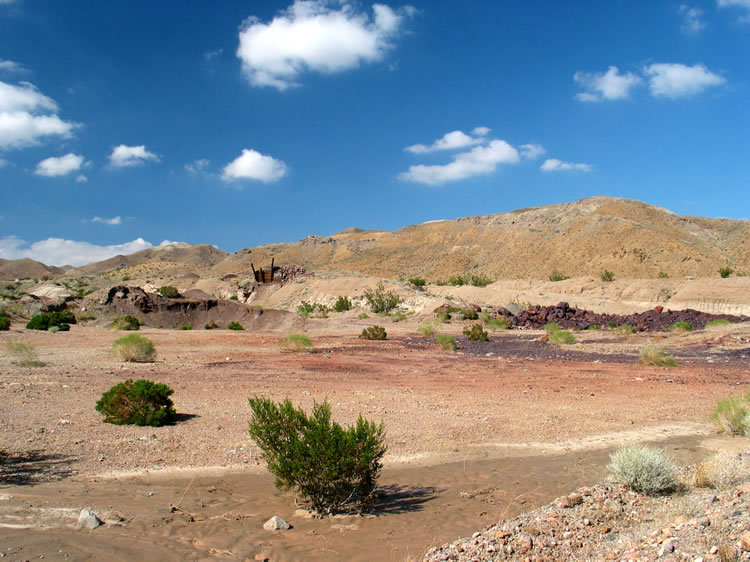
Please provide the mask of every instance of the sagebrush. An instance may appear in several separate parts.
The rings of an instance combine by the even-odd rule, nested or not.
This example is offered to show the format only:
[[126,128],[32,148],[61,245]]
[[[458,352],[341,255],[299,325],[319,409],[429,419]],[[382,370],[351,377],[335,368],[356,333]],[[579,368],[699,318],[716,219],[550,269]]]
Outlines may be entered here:
[[178,289],[176,287],[169,285],[164,285],[159,290],[160,295],[167,298],[178,298],[181,296]]
[[103,394],[101,398],[96,404],[96,410],[105,416],[104,422],[120,425],[126,424],[158,427],[172,422],[177,415],[170,397],[174,392],[169,386],[144,379],[135,381],[129,379],[116,385]]
[[387,337],[386,329],[381,326],[371,326],[363,330],[359,337],[360,339],[373,340],[385,340]]
[[269,399],[257,396],[249,399],[252,415],[248,431],[261,450],[269,470],[275,477],[275,485],[282,490],[294,489],[317,515],[353,510],[361,512],[372,502],[386,448],[384,425],[366,420],[360,415],[355,425],[345,428],[331,421],[331,410],[328,402],[314,403],[310,417],[300,408],[295,408],[289,399],[277,404]]
[[280,342],[282,346],[291,351],[296,352],[312,350],[312,341],[309,336],[302,334],[291,333]]
[[618,482],[625,485],[638,493],[652,495],[668,492],[676,489],[675,467],[664,451],[660,449],[651,448],[641,445],[633,445],[619,450],[611,456],[609,468],[612,477]]
[[750,436],[750,391],[742,396],[735,396],[719,400],[711,415],[711,421],[722,431],[733,435],[746,436]]
[[665,366],[669,367],[676,366],[676,361],[673,356],[660,347],[655,345],[647,345],[642,348],[639,355],[639,363],[646,365],[661,366]]
[[144,337],[137,334],[130,334],[113,341],[112,348],[113,353],[128,362],[150,362],[155,360],[156,356],[156,352],[152,341]]
[[333,306],[333,310],[338,313],[348,311],[352,309],[352,300],[345,296],[339,296],[337,300]]
[[446,351],[455,351],[457,348],[457,342],[454,336],[447,334],[437,334],[436,339],[437,343]]
[[379,282],[377,285],[375,290],[367,289],[364,292],[364,296],[368,303],[372,312],[377,313],[388,313],[395,309],[401,301],[400,297],[393,291],[386,291],[383,283]]
[[463,329],[463,334],[467,336],[470,341],[489,341],[489,337],[488,332],[484,330],[481,324],[474,324],[469,328]]
[[142,323],[139,319],[133,316],[129,315],[117,316],[110,327],[115,330],[128,331],[135,331],[139,330]]

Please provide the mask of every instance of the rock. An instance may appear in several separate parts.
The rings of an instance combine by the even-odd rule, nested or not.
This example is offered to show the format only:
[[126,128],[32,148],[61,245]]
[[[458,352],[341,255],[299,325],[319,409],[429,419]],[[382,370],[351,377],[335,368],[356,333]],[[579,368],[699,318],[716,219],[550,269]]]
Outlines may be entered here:
[[524,553],[530,551],[533,547],[533,541],[531,537],[527,535],[520,535],[517,540],[519,552]]
[[291,527],[291,525],[281,517],[274,515],[268,520],[264,523],[263,528],[268,531],[281,530],[289,530]]
[[580,494],[576,493],[571,493],[567,498],[570,505],[573,506],[579,505],[583,503],[583,498]]
[[622,507],[613,500],[611,498],[607,498],[603,504],[602,509],[611,513],[617,514],[622,512]]
[[86,508],[81,510],[76,527],[78,529],[94,529],[102,525],[102,521],[96,516],[96,514],[89,509]]
[[740,539],[740,545],[743,551],[748,552],[750,552],[750,532],[744,532]]
[[674,551],[674,545],[672,541],[670,540],[666,540],[662,545],[661,550],[660,548],[660,553],[670,553]]

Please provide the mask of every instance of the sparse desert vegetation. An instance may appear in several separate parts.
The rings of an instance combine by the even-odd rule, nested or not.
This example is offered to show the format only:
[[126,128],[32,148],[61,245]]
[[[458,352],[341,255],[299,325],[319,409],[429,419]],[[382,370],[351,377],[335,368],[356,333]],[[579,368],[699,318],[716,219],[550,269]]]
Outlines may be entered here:
[[376,326],[374,325],[363,329],[359,337],[360,339],[371,340],[385,340],[387,337],[386,329],[381,326]]
[[280,342],[281,346],[290,351],[296,352],[307,351],[311,351],[313,347],[312,341],[310,337],[304,334],[291,333]]
[[655,345],[646,345],[641,350],[639,354],[639,364],[666,367],[672,367],[676,365],[676,361],[673,356],[666,351],[662,347]]
[[[116,385],[103,394],[95,406],[96,411],[102,414],[106,423],[121,425],[131,425],[159,427],[172,422],[177,414],[169,397],[175,392],[166,385],[143,379],[135,381],[130,379]],[[135,334],[127,337],[140,337]]]
[[155,360],[156,356],[155,348],[151,340],[137,334],[129,334],[114,341],[112,345],[112,353],[126,362],[150,362]]
[[627,486],[636,492],[649,495],[664,493],[674,490],[677,485],[674,464],[667,456],[663,450],[639,445],[634,445],[619,450],[612,455],[609,470],[614,480]]

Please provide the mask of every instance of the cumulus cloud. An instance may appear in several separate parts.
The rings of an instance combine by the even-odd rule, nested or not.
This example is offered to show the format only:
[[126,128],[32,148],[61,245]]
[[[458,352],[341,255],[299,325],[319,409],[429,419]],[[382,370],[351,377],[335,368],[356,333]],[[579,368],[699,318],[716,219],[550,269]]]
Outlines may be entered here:
[[21,64],[14,61],[0,59],[0,72],[5,72],[12,73],[10,72],[19,73],[23,73],[27,71]]
[[62,176],[80,170],[84,163],[84,157],[73,153],[69,153],[61,157],[50,157],[38,163],[34,174],[49,177]]
[[357,67],[361,64],[380,60],[392,46],[393,40],[403,28],[403,19],[415,13],[414,7],[408,6],[395,10],[384,4],[374,4],[372,18],[365,12],[358,11],[355,4],[349,0],[295,0],[294,4],[279,13],[267,24],[256,17],[250,17],[243,24],[239,34],[239,46],[236,54],[242,62],[243,73],[254,86],[269,86],[282,90],[298,85],[298,76],[304,72],[335,73]]
[[91,222],[103,224],[113,226],[121,224],[122,220],[120,216],[113,217],[108,219],[96,216],[91,219]]
[[116,168],[140,166],[149,161],[160,162],[159,156],[147,150],[144,145],[134,146],[119,145],[113,149],[109,157],[111,166]]
[[83,175],[78,175],[75,181],[78,183],[84,183],[88,182],[88,180],[87,176]]
[[41,93],[34,85],[27,82],[21,82],[15,85],[0,81],[0,150],[7,149],[21,148],[38,144],[46,137],[57,136],[68,139],[78,124],[60,119],[57,114],[58,106],[53,99]]
[[206,159],[199,159],[185,165],[184,168],[189,174],[194,175],[203,172],[207,168],[210,163],[210,161]]
[[50,238],[29,244],[25,241],[14,236],[10,236],[0,240],[0,258],[7,259],[13,259],[30,258],[46,264],[59,266],[67,264],[77,266],[108,259],[117,255],[132,253],[152,247],[152,244],[140,238],[122,244],[108,245],[97,245],[85,242],[55,238]]
[[405,150],[416,154],[420,154],[443,150],[453,150],[475,145],[485,142],[487,133],[491,130],[486,127],[476,127],[469,135],[459,130],[454,131],[447,133],[435,141],[430,145],[418,144],[406,147]]
[[731,7],[740,9],[743,11],[743,15],[739,19],[740,22],[746,23],[750,23],[750,0],[718,0],[718,6],[721,8]]
[[649,88],[653,97],[664,97],[672,99],[695,95],[710,87],[722,85],[726,82],[724,78],[709,71],[704,65],[700,64],[689,66],[677,63],[655,63],[644,68],[644,72],[649,80]]
[[450,163],[443,165],[412,165],[408,171],[400,174],[399,178],[403,180],[430,185],[436,185],[447,182],[460,180],[479,175],[484,175],[494,172],[499,164],[516,164],[521,160],[518,151],[504,140],[493,140],[484,146],[477,146],[469,151],[456,154]]
[[535,159],[542,155],[546,153],[545,149],[542,145],[538,144],[525,144],[519,146],[520,155],[524,158],[531,160]]
[[679,7],[679,12],[682,16],[683,19],[681,28],[684,33],[689,35],[692,34],[698,34],[704,29],[706,25],[702,18],[704,13],[702,9],[695,7],[691,7],[684,4]]
[[571,171],[592,172],[592,166],[588,164],[578,163],[570,163],[562,161],[558,159],[548,159],[541,165],[540,169],[545,172],[562,171]]
[[288,169],[285,163],[270,156],[264,155],[252,149],[243,149],[241,155],[224,167],[222,177],[224,181],[247,179],[257,180],[266,183],[274,182],[279,180],[286,174]]
[[621,74],[617,66],[609,66],[608,70],[603,73],[588,73],[579,71],[574,74],[574,81],[578,83],[586,90],[577,94],[576,99],[585,102],[599,102],[605,100],[615,100],[628,98],[631,90],[642,82],[640,77],[630,72]]

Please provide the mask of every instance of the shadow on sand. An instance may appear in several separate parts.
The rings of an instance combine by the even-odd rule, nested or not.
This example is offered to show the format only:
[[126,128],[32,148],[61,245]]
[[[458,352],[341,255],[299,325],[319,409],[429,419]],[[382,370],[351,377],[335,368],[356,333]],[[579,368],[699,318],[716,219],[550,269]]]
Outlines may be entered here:
[[372,506],[372,512],[379,515],[394,514],[419,511],[423,509],[425,503],[437,497],[439,491],[434,488],[426,487],[416,487],[408,486],[391,485],[378,487],[377,497]]
[[76,458],[71,456],[48,454],[40,450],[17,453],[7,453],[0,458],[0,485],[28,485],[44,481],[61,479],[71,476],[70,463]]

